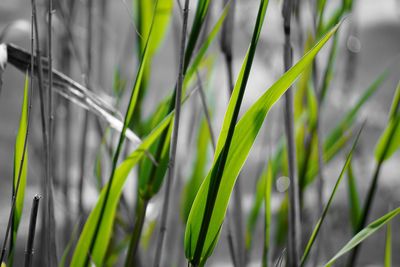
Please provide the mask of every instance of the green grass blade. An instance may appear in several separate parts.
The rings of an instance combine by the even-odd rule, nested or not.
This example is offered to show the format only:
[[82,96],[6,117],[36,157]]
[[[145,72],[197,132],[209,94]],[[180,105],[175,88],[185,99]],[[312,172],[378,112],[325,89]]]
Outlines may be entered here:
[[384,263],[384,267],[391,267],[392,265],[392,234],[391,225],[390,221],[387,225],[386,232],[385,251]]
[[198,1],[195,15],[191,30],[190,32],[185,51],[184,66],[184,73],[186,73],[186,71],[189,65],[192,58],[193,53],[195,49],[196,44],[201,32],[202,27],[206,18],[211,0],[201,0],[199,1]]
[[350,162],[347,172],[348,180],[347,178],[348,184],[348,192],[349,196],[350,210],[349,209],[353,232],[356,232],[357,230],[358,225],[361,212],[360,205],[360,199],[357,187],[357,182],[353,172],[352,163]]
[[389,122],[386,128],[380,138],[376,146],[375,151],[375,157],[378,162],[383,162],[391,157],[397,150],[400,146],[400,134],[394,134],[400,132],[400,114],[399,110],[400,104],[400,82],[396,90],[394,98],[389,115]]
[[[110,237],[112,233],[112,229],[115,215],[124,184],[131,170],[143,156],[149,148],[157,139],[164,130],[170,125],[173,116],[172,112],[142,143],[132,154],[119,165],[114,174],[114,180],[111,189],[111,193],[105,207],[105,214],[98,235],[102,238],[95,244],[91,258],[96,264],[100,266],[104,259]],[[99,219],[101,207],[104,200],[106,191],[108,184],[103,188],[95,207],[91,212],[86,222],[73,255],[71,266],[84,267],[85,261],[89,248],[89,241],[93,238],[95,226]]]
[[316,225],[306,246],[305,250],[301,259],[301,266],[304,266],[313,245],[319,233],[319,231],[326,217],[328,211],[335,196],[337,190],[341,182],[345,172],[350,163],[354,150],[358,142],[360,135],[362,131],[363,127],[362,127],[359,132],[356,138],[350,151],[347,156],[345,163],[337,180],[326,205],[325,206],[320,219],[318,221]]
[[[287,72],[251,106],[236,125],[232,140],[231,148],[227,157],[226,166],[221,178],[221,183],[223,187],[219,188],[216,195],[205,239],[205,244],[204,248],[207,249],[216,236],[225,216],[226,210],[232,190],[238,174],[242,167],[269,110],[276,102],[295,81],[298,77],[311,62],[319,51],[338,29],[339,25],[337,25],[325,36],[294,66]],[[206,220],[203,216],[206,206],[208,195],[209,186],[221,158],[221,152],[223,144],[219,142],[217,152],[213,166],[203,183],[197,195],[189,216],[188,224],[185,235],[185,251],[186,257],[192,261],[199,237],[202,220]],[[225,140],[227,134],[224,125],[220,135],[220,140]],[[231,111],[228,106],[226,117],[231,117]],[[234,91],[231,99],[237,98]],[[247,56],[245,62],[247,62]]]
[[[208,197],[204,197],[204,208],[199,213],[205,216],[198,221],[197,228],[194,229],[196,235],[194,246],[191,242],[187,243],[185,238],[185,253],[190,262],[196,265],[206,260],[206,256],[212,249],[212,244],[215,244],[214,240],[218,240],[217,235],[222,224],[221,222],[217,225],[210,224],[210,221],[218,190],[228,156],[228,154],[241,104],[253,61],[258,41],[268,5],[268,0],[262,0],[260,4],[252,38],[250,46],[246,55],[236,84],[230,99],[215,152],[214,163],[212,169],[212,176],[208,175],[212,182],[206,180],[210,189],[207,193]],[[210,236],[206,235],[210,225],[217,231]],[[192,251],[194,255],[188,255],[187,251]],[[187,247],[193,245],[193,249]],[[188,224],[191,220],[190,214]],[[191,212],[192,215],[193,206]]]
[[[13,195],[16,191],[16,196],[15,209],[13,214],[12,235],[10,241],[10,252],[9,257],[12,259],[14,255],[14,251],[17,234],[23,210],[25,194],[26,183],[28,166],[28,157],[27,146],[25,146],[25,139],[27,134],[28,128],[28,118],[29,92],[29,76],[26,74],[25,81],[23,99],[21,110],[20,120],[19,127],[16,138],[14,149],[14,160],[13,183]],[[12,261],[9,260],[9,266],[12,266]]]
[[271,229],[271,219],[272,215],[271,208],[271,200],[273,181],[273,176],[271,163],[269,160],[268,165],[268,170],[265,183],[264,197],[265,217],[265,223],[264,228],[265,234],[264,238],[263,255],[263,267],[265,267],[269,266],[269,260],[270,262],[269,256]]
[[326,267],[332,266],[335,262],[338,259],[342,256],[350,251],[355,247],[361,243],[370,236],[390,221],[396,216],[400,213],[400,207],[386,214],[380,218],[376,220],[363,229],[348,242],[339,252],[324,265]]

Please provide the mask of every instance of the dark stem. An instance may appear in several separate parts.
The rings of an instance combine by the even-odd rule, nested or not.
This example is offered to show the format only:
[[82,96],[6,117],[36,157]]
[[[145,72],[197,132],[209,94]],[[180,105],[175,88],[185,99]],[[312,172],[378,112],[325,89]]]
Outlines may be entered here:
[[38,195],[37,195],[33,198],[33,202],[31,212],[29,227],[28,238],[26,246],[25,255],[25,267],[31,267],[33,262],[34,246],[34,242],[36,226],[38,210],[39,206],[40,198],[42,198]]
[[175,102],[175,110],[173,130],[171,140],[171,144],[169,156],[169,164],[167,177],[166,184],[166,192],[165,192],[162,210],[160,226],[159,235],[156,247],[155,261],[153,266],[156,267],[160,266],[161,259],[162,255],[163,245],[165,235],[167,228],[166,228],[169,206],[169,201],[173,179],[175,174],[175,159],[176,155],[179,131],[180,118],[181,112],[181,105],[182,91],[184,76],[184,60],[186,40],[186,35],[188,23],[189,9],[189,0],[185,0],[185,5],[183,11],[183,21],[181,37],[179,61],[179,70],[178,74],[176,95]]
[[52,88],[53,82],[52,54],[52,22],[53,2],[52,0],[48,0],[48,68],[48,103],[48,123],[47,132],[48,136],[47,155],[47,164],[46,169],[47,173],[46,190],[47,201],[45,201],[45,204],[48,216],[46,216],[46,220],[48,220],[49,229],[48,234],[46,241],[50,247],[47,255],[49,263],[57,265],[57,253],[56,249],[55,226],[54,210],[53,197],[53,161],[52,163],[53,155],[53,113],[53,92]]
[[[293,95],[293,91],[290,87],[285,94],[285,128],[287,141],[289,174],[290,182],[289,192],[288,239],[288,267],[295,267],[299,266],[300,235],[300,213],[298,183],[296,165],[296,154],[294,126]],[[292,60],[293,53],[291,43],[291,21],[293,1],[291,0],[285,0],[283,6],[282,12],[284,23],[284,33],[285,37],[284,52],[284,65],[285,71],[289,70],[292,65],[293,58]]]

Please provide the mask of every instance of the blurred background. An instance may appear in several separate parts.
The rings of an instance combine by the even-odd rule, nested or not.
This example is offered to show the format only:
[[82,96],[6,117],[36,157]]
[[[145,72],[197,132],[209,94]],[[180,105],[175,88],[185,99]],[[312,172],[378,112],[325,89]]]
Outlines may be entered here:
[[[358,125],[367,121],[353,160],[353,169],[358,182],[361,198],[364,198],[374,166],[374,147],[386,124],[391,102],[400,76],[400,0],[375,0],[355,1],[352,14],[347,17],[339,31],[340,40],[334,74],[327,98],[326,106],[321,112],[321,124],[323,135],[327,134],[367,88],[385,69],[389,69],[389,76],[371,99],[362,109],[356,119]],[[135,14],[130,0],[108,0],[105,12],[99,1],[93,1],[92,85],[105,97],[112,94],[115,69],[119,68],[129,90],[135,76],[137,61],[137,25],[133,22]],[[55,155],[55,205],[57,232],[60,243],[58,254],[61,255],[68,236],[66,224],[77,224],[76,219],[81,158],[81,145],[79,141],[83,118],[83,108],[73,106],[72,111],[72,144],[65,144],[62,125],[55,133],[57,148]],[[6,227],[9,212],[13,171],[13,156],[15,137],[18,129],[25,74],[8,65],[3,75],[3,87],[0,93],[0,224],[0,236],[2,241]],[[283,72],[283,37],[281,9],[282,1],[270,0],[265,22],[241,111],[246,110]],[[273,108],[244,168],[240,177],[243,188],[242,204],[245,217],[249,214],[252,205],[257,178],[266,163],[266,154],[276,149],[279,138],[284,134],[282,102]],[[142,112],[143,117],[149,116],[154,108],[173,88],[177,75],[177,40],[180,21],[175,18],[167,32],[166,38],[152,65],[152,76]],[[18,237],[18,253],[24,252],[32,196],[41,192],[42,170],[41,134],[38,99],[34,100],[33,115],[29,145],[29,171],[24,210]],[[328,259],[351,238],[351,230],[345,222],[349,222],[348,201],[346,183],[342,183],[328,216],[328,223],[323,227],[324,237],[320,258]],[[0,31],[10,23],[16,24],[2,40],[30,50],[30,24],[31,8],[29,0],[1,0],[0,5]],[[215,54],[214,66],[207,74],[209,78],[205,85],[213,116],[212,122],[216,133],[219,132],[228,100],[226,72],[217,41],[210,52]],[[376,198],[370,218],[377,218],[386,212],[390,206],[397,207],[400,203],[400,179],[399,170],[400,154],[396,153],[383,167]],[[255,0],[238,0],[234,34],[234,72],[236,76],[240,68],[249,43],[259,2]],[[76,18],[72,33],[74,40],[71,56],[70,76],[80,83],[85,84],[86,19],[84,12],[86,1],[78,0]],[[202,111],[198,97],[188,100],[183,109],[182,132],[183,137],[178,146],[178,175],[174,186],[179,187],[189,175],[192,167],[193,156],[188,155],[187,143],[192,146],[196,142],[190,139],[192,113]],[[84,208],[89,211],[97,199],[95,177],[95,162],[98,143],[95,127],[90,127],[85,165],[85,178]],[[303,53],[306,34],[310,29],[312,15],[309,1],[301,1],[302,17],[293,22],[294,61],[298,60]],[[362,248],[358,266],[382,266],[384,241],[384,230],[366,240]],[[54,69],[65,70],[65,66],[61,65],[63,54],[61,48],[67,32],[57,5],[55,3],[54,24]],[[316,220],[317,195],[314,185],[305,192],[304,209],[304,240],[306,240]],[[344,162],[345,150],[324,167],[325,180],[324,195],[327,200]],[[214,255],[209,259],[208,266],[231,266],[226,238],[221,238]],[[262,241],[263,227],[261,221],[257,227],[249,266],[259,266],[262,252]],[[129,178],[125,194],[129,206],[133,211],[135,196],[136,178],[134,174]],[[151,201],[147,215],[149,222],[159,215],[162,197],[158,196]],[[395,220],[393,224],[393,251],[400,250],[400,220]],[[60,186],[67,178],[70,185],[70,206],[67,211],[64,204],[64,196]],[[285,188],[273,194],[272,206],[274,214],[278,211]],[[45,36],[45,4],[39,0],[38,5],[41,21],[41,36]],[[173,227],[167,232],[167,244],[178,242],[181,233]],[[61,122],[66,119],[66,107],[59,102],[55,110],[57,120]],[[171,205],[175,214],[170,219],[180,225],[178,196]],[[222,10],[221,1],[213,1],[212,22]],[[177,266],[186,265],[182,249],[175,248],[170,252],[183,260]],[[327,61],[329,46],[318,55],[318,61]],[[328,11],[334,12],[340,1],[328,1]],[[69,168],[58,162],[65,162],[64,151],[70,149]],[[393,266],[400,266],[400,253],[393,252]],[[191,1],[190,18],[193,18],[196,1]],[[125,113],[126,99],[122,97],[121,112]],[[15,266],[21,266],[23,260],[16,257]],[[178,17],[176,5],[173,17]],[[145,257],[151,257],[153,253],[148,252]],[[66,217],[75,218],[71,223]],[[222,236],[226,235],[224,227]]]

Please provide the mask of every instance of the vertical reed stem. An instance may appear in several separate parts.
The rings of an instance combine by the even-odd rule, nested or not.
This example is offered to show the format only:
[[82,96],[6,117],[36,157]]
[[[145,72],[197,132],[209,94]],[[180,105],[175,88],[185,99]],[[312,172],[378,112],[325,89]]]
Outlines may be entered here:
[[39,203],[41,196],[37,195],[34,196],[32,206],[30,219],[28,236],[25,253],[25,267],[31,267],[33,263],[34,246],[34,242],[36,226]]
[[157,240],[156,252],[155,256],[154,267],[159,267],[160,265],[162,254],[164,237],[167,229],[166,226],[168,214],[170,193],[172,186],[173,179],[175,174],[175,161],[177,148],[179,129],[181,110],[181,105],[182,91],[184,76],[184,60],[186,41],[186,35],[188,23],[189,9],[189,0],[185,0],[185,5],[183,11],[183,21],[180,46],[179,65],[175,103],[175,112],[173,130],[171,140],[171,144],[169,158],[169,164],[167,177],[166,184],[166,190],[163,203],[161,218],[158,241]]
[[[299,266],[300,235],[300,213],[298,183],[296,165],[296,159],[294,127],[293,94],[292,88],[289,88],[285,94],[285,127],[287,140],[288,156],[289,176],[291,185],[289,188],[289,209],[288,250],[288,267],[295,267]],[[292,60],[293,53],[291,43],[291,20],[293,1],[291,0],[285,0],[283,6],[282,12],[284,23],[283,25],[285,38],[284,51],[284,65],[285,71],[289,70],[292,65],[293,58]]]

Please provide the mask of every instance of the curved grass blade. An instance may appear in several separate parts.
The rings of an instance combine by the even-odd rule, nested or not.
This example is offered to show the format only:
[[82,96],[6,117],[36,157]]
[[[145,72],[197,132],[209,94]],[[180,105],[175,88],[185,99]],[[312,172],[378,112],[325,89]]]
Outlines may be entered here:
[[[195,229],[195,246],[189,239],[189,246],[193,246],[193,250],[187,248],[188,243],[186,239],[187,234],[185,232],[185,252],[186,256],[192,264],[196,266],[205,261],[209,251],[213,250],[211,246],[214,244],[222,224],[214,225],[210,223],[214,206],[224,170],[233,136],[237,119],[250,72],[256,49],[261,30],[264,20],[268,4],[268,0],[264,1],[260,1],[259,9],[250,46],[246,55],[236,84],[230,99],[216,148],[215,152],[213,168],[205,181],[209,185],[205,186],[209,189],[207,193],[208,197],[204,196],[204,209],[200,211],[198,215],[203,214],[204,218],[197,218],[199,223]],[[207,234],[210,224],[212,229],[219,230],[210,236]],[[188,255],[187,251],[193,251],[194,255]],[[188,223],[192,220],[190,214]],[[225,216],[225,210],[223,216]]]
[[329,267],[333,265],[337,259],[338,259],[342,256],[350,251],[355,247],[361,243],[370,236],[390,221],[395,217],[400,214],[400,207],[386,214],[380,218],[376,220],[363,229],[348,242],[339,252],[324,265],[325,267]]
[[28,161],[28,157],[27,146],[25,145],[28,128],[28,122],[29,88],[29,77],[30,76],[26,75],[24,88],[23,101],[21,108],[20,122],[18,132],[16,138],[14,149],[14,159],[13,182],[13,195],[16,194],[16,198],[15,207],[13,214],[13,219],[11,235],[10,241],[9,266],[13,266],[14,251],[17,234],[22,214],[24,203],[26,183],[27,179]]
[[337,190],[341,182],[345,172],[351,161],[352,156],[355,148],[357,144],[361,133],[363,129],[364,124],[358,133],[356,138],[350,151],[347,156],[345,163],[337,180],[326,205],[325,206],[320,219],[318,221],[315,227],[307,244],[303,255],[301,259],[301,265],[299,266],[304,266],[305,263],[313,245],[316,239],[320,229],[330,207]]
[[[121,132],[123,128],[123,124],[120,113],[108,103],[104,98],[92,92],[72,79],[60,72],[53,69],[53,87],[56,92],[70,101],[86,109],[105,120],[111,128]],[[13,44],[7,44],[8,62],[21,71],[25,71],[29,70],[31,56],[29,52],[27,52]],[[136,146],[142,141],[135,133],[128,129],[127,128],[125,135]],[[43,57],[43,77],[47,77],[48,69],[48,65],[45,59]],[[34,66],[35,75],[37,75],[37,65]],[[46,79],[43,82],[48,83]]]
[[[124,184],[131,170],[143,156],[149,148],[158,138],[161,134],[169,125],[171,121],[173,112],[141,143],[141,144],[132,154],[119,165],[114,174],[113,182],[110,193],[109,198],[105,207],[105,213],[98,235],[101,236],[101,242],[96,242],[91,257],[93,261],[100,266],[104,259],[110,237],[112,233],[112,229],[115,215]],[[95,230],[95,225],[99,219],[100,215],[100,211],[103,203],[108,185],[108,183],[103,189],[95,206],[85,224],[74,253],[71,266],[84,266],[86,257],[89,249],[89,244],[88,240],[92,240]]]
[[[207,230],[204,242],[204,249],[208,250],[216,236],[221,225],[222,225],[231,193],[238,174],[244,163],[267,114],[269,110],[312,61],[319,51],[338,29],[339,24],[325,36],[294,66],[287,72],[268,90],[261,96],[243,116],[241,120],[237,123],[232,138],[232,145],[226,160],[226,166],[222,175],[220,184],[224,185],[215,192],[213,207],[210,211],[209,226]],[[209,190],[211,181],[214,177],[218,167],[227,134],[227,126],[223,125],[214,160],[213,166],[205,180],[204,180],[193,204],[189,217],[185,235],[185,253],[187,258],[191,261],[199,259],[194,259],[194,252],[196,249],[203,220],[207,220],[203,215],[205,213]],[[231,102],[226,115],[229,122],[232,115]],[[237,88],[232,95],[231,101],[237,99]],[[243,77],[243,70],[238,79],[239,83]],[[202,250],[201,257],[204,258],[204,250]],[[247,63],[247,56],[244,62]]]

